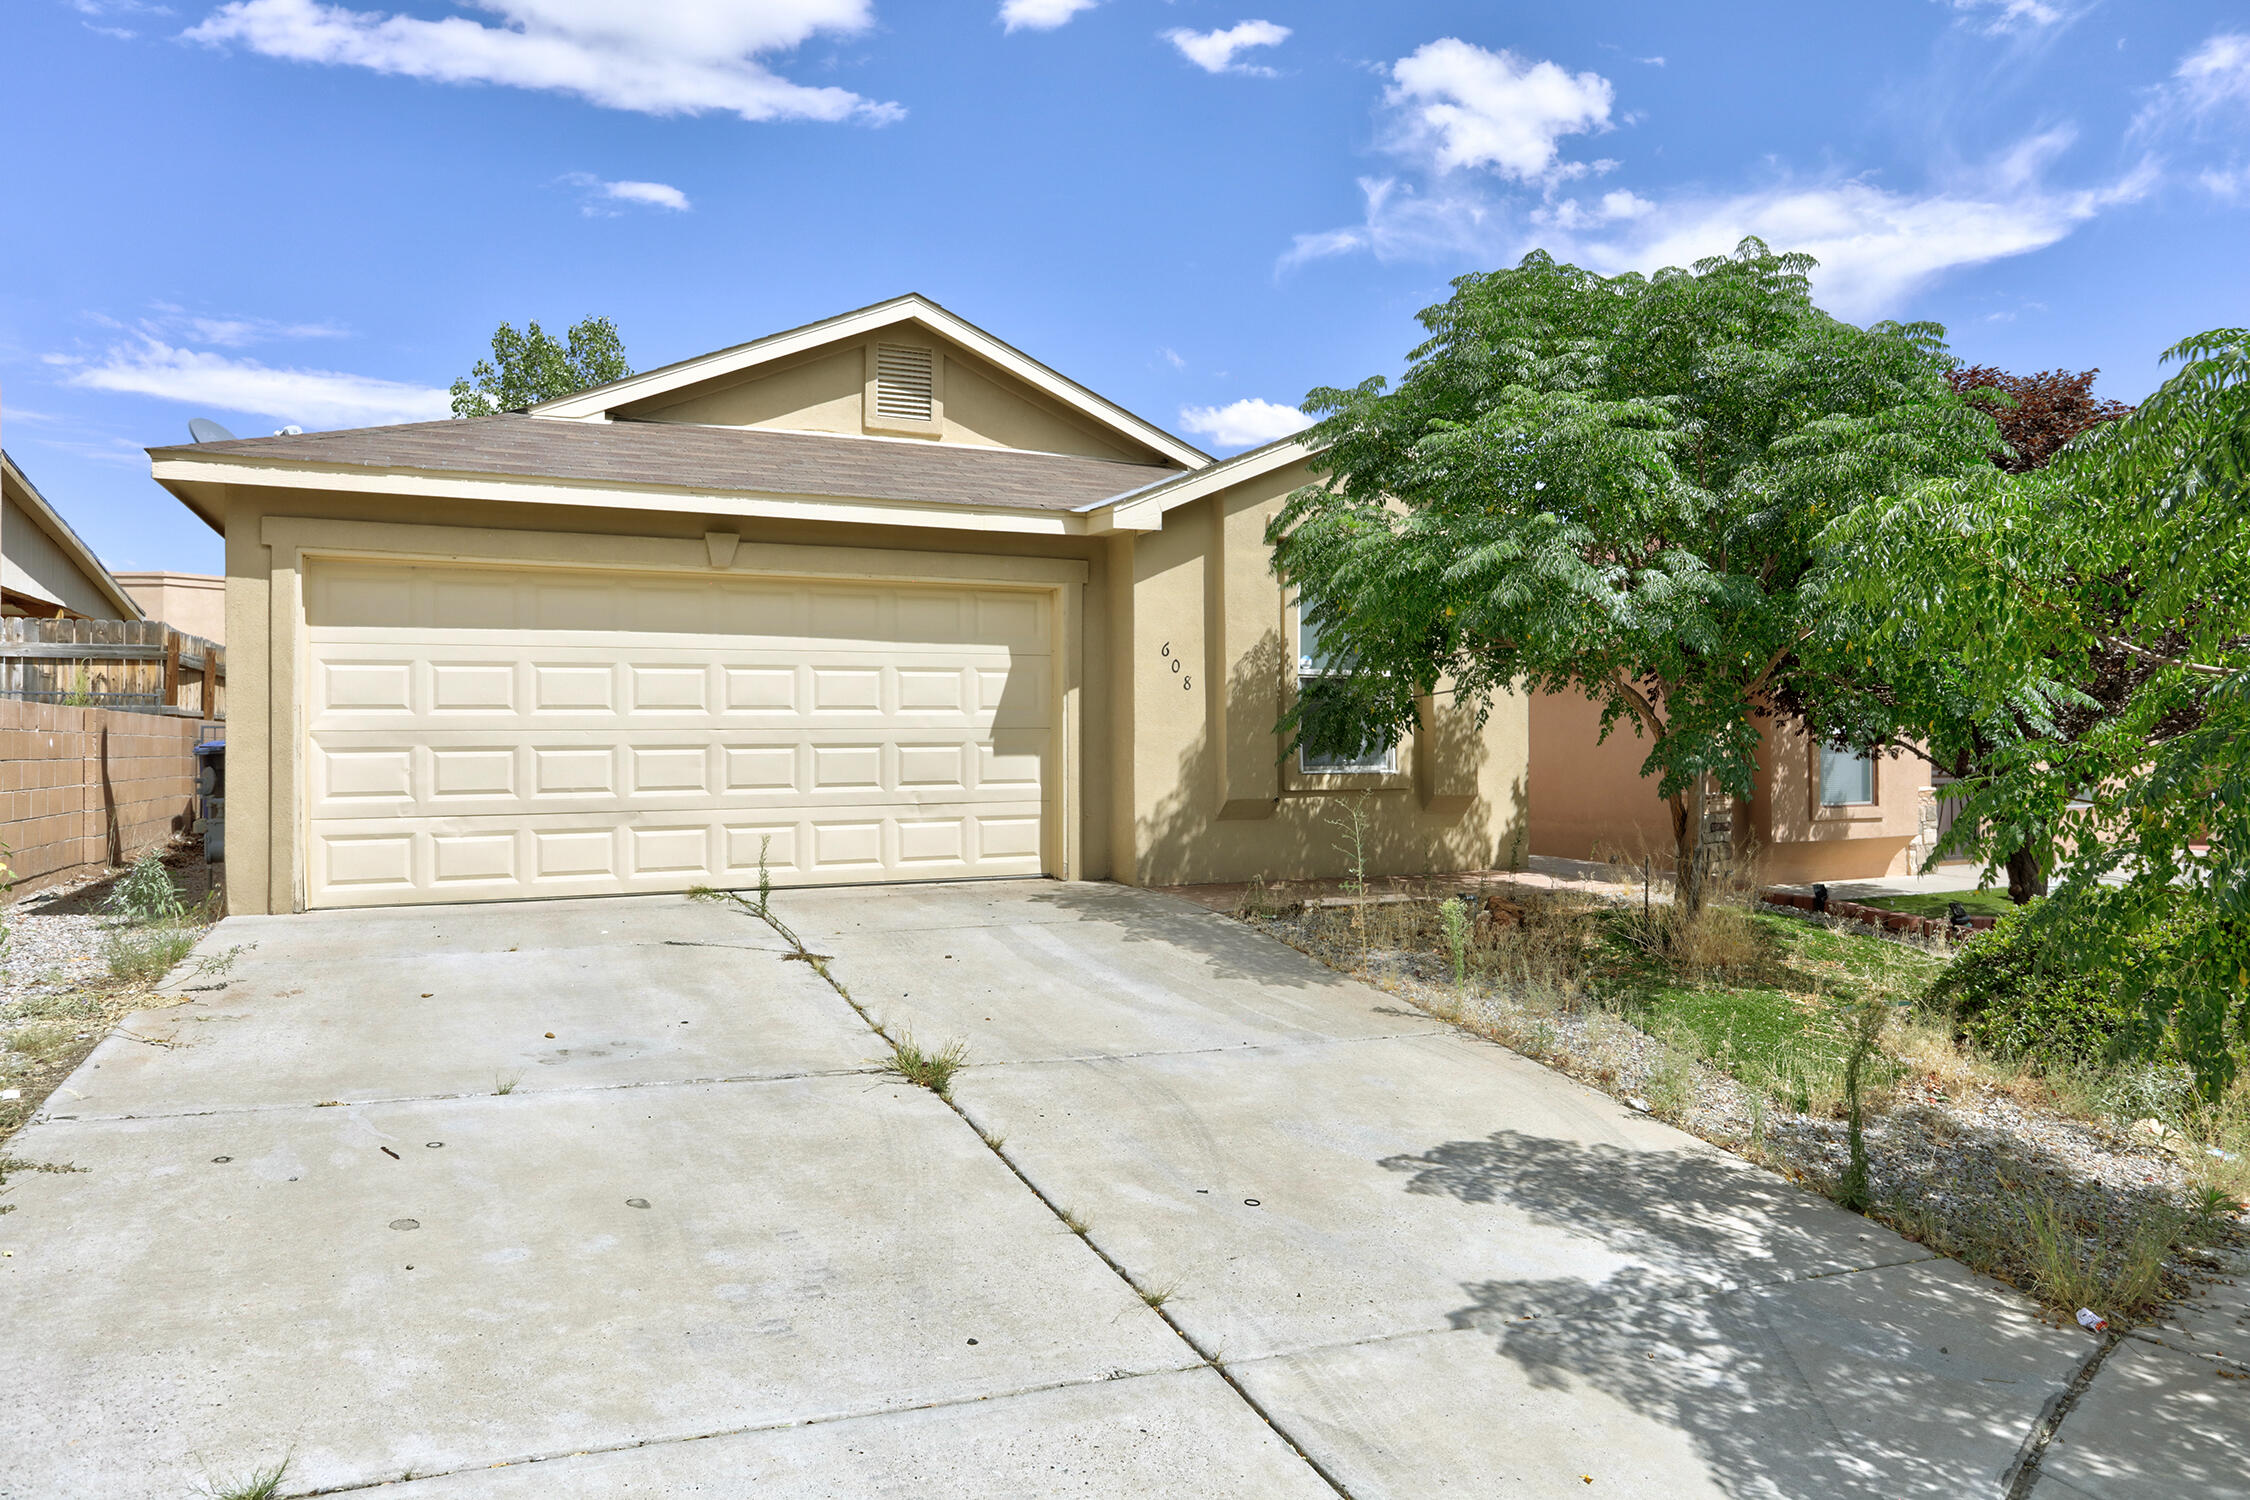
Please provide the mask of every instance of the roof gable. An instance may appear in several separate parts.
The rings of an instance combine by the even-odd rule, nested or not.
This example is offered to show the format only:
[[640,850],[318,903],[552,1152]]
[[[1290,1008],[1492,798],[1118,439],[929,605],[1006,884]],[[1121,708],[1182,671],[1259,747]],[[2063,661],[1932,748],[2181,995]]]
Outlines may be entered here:
[[[926,298],[913,294],[533,406],[534,418],[587,422],[646,420],[857,435],[892,436],[1202,468],[1209,456],[988,334]],[[875,414],[873,352],[877,346],[927,348],[939,357],[937,407],[928,422],[896,421]]]

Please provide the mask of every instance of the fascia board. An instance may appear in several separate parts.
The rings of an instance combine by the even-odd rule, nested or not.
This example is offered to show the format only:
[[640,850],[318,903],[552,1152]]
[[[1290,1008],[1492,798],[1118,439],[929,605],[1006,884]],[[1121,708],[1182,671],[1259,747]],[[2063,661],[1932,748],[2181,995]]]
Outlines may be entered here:
[[1312,450],[1294,436],[1196,471],[1076,508],[1089,520],[1089,530],[1095,532],[1159,530],[1171,510],[1272,472],[1309,456]]
[[631,489],[594,483],[360,467],[264,466],[195,459],[159,459],[152,464],[155,478],[179,495],[186,486],[207,484],[640,511],[686,511],[743,518],[786,518],[936,529],[1046,535],[1074,535],[1086,532],[1086,518],[1072,511],[988,508],[879,499],[655,486]]
[[867,308],[530,407],[527,412],[535,418],[599,421],[617,407],[730,375],[904,322],[917,322],[1103,426],[1143,444],[1194,470],[1211,465],[1212,457],[1035,360],[925,298],[913,294]]

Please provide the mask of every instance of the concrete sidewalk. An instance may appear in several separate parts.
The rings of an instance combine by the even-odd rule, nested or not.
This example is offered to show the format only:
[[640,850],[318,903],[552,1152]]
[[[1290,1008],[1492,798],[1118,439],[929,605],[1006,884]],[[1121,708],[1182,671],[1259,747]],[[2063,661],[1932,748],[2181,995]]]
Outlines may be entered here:
[[[210,945],[248,944],[225,991],[138,1018],[100,1048],[7,1154],[84,1170],[11,1175],[0,1231],[0,1393],[12,1440],[0,1497],[177,1496],[289,1456],[284,1494],[372,1489],[416,1497],[1119,1495],[1992,1496],[2100,1341],[2040,1322],[2020,1298],[1820,1200],[1497,1048],[1461,1036],[1226,919],[1148,891],[1028,881],[782,894],[777,907],[890,1030],[968,1047],[953,1106],[880,1073],[881,1043],[846,1003],[751,917],[665,897],[227,921]],[[2246,1494],[2245,1385],[2218,1376],[2243,1330],[2212,1309],[2120,1345],[2062,1423],[2036,1491],[2109,1497]]]

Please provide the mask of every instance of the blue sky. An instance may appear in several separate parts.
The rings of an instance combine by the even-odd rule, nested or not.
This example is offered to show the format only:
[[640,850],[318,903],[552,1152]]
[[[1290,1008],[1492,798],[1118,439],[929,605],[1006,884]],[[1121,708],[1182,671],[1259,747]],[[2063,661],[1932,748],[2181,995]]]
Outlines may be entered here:
[[2017,369],[2102,367],[2101,392],[2133,400],[2159,380],[2159,350],[2191,330],[2244,322],[2250,202],[2250,15],[2221,0],[1874,0],[1858,5],[1213,3],[1209,0],[483,0],[364,0],[342,7],[309,0],[9,0],[0,19],[8,231],[0,239],[0,439],[113,568],[219,569],[219,541],[149,480],[142,446],[184,440],[187,418],[206,414],[244,435],[436,416],[499,322],[612,316],[643,369],[914,289],[1214,452],[1275,436],[1309,387],[1394,372],[1451,275],[1511,263],[1534,246],[1603,270],[1650,269],[1726,249],[1746,231],[1822,257],[1821,299],[1840,316],[1937,319],[1963,359]]

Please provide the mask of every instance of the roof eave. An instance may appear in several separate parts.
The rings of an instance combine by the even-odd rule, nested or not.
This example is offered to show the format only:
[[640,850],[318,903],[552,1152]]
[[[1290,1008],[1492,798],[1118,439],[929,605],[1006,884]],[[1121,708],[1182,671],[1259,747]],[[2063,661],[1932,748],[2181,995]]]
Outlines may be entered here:
[[59,514],[12,458],[0,452],[0,463],[28,500],[27,511],[88,579],[119,609],[123,618],[137,621],[146,619],[145,611],[124,590],[100,559]]
[[1165,515],[1172,510],[1310,457],[1314,451],[1300,432],[1222,460],[1204,468],[1173,476],[1076,508],[1087,519],[1090,533],[1161,530]]
[[199,489],[238,486],[396,496],[651,511],[687,511],[745,519],[770,518],[827,520],[845,523],[1030,534],[1073,535],[1088,531],[1087,518],[1075,509],[984,506],[912,499],[667,485],[620,485],[599,481],[464,471],[197,457],[191,449],[150,449],[154,478],[203,515],[191,495]]

